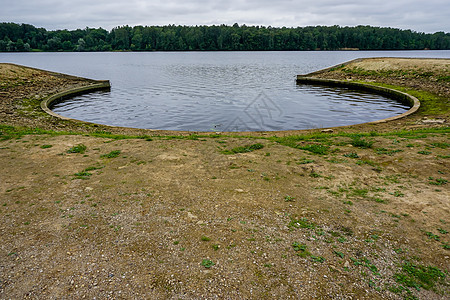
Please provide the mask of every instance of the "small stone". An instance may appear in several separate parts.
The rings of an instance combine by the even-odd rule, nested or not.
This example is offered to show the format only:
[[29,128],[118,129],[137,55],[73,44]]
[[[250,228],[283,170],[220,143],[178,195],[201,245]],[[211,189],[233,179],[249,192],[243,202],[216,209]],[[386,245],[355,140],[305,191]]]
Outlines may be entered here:
[[344,266],[346,268],[350,268],[350,263],[347,261],[345,261]]
[[242,189],[235,189],[235,191],[241,193],[245,191]]
[[327,133],[331,133],[335,132],[331,129],[325,129],[320,132]]

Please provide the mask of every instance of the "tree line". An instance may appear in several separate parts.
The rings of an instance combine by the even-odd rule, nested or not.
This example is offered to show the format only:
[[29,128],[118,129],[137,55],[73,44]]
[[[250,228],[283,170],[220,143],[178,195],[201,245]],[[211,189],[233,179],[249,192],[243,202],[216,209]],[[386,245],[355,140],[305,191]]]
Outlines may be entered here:
[[109,31],[102,28],[89,28],[73,30],[56,30],[50,31],[27,24],[5,23],[0,23],[0,52],[51,51],[272,51],[356,49],[365,50],[419,50],[423,49],[442,50],[450,49],[450,33],[441,32],[431,33],[425,33],[393,28],[366,26],[347,27],[333,26],[313,26],[293,28],[237,25],[189,26],[170,25],[164,26],[122,26],[116,27]]

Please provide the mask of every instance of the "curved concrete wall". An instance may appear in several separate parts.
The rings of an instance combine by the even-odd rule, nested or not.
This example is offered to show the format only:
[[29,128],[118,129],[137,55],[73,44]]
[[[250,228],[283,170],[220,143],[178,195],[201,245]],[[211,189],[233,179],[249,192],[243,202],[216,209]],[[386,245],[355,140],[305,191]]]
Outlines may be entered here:
[[98,83],[93,84],[81,87],[70,89],[50,96],[46,99],[41,102],[41,108],[47,113],[55,117],[66,120],[73,120],[70,118],[68,118],[55,113],[50,108],[54,105],[61,102],[70,97],[94,91],[110,89],[110,83],[108,79],[103,81],[97,81]]
[[384,119],[375,121],[368,123],[371,124],[382,123],[398,119],[405,117],[415,112],[419,109],[420,105],[420,101],[415,97],[403,92],[396,90],[388,88],[363,83],[348,81],[336,80],[330,79],[326,79],[297,75],[297,83],[312,84],[324,85],[329,86],[335,86],[346,87],[370,92],[379,94],[396,100],[410,107],[408,111],[399,115]]
[[[383,95],[399,101],[404,104],[410,106],[410,109],[406,112],[399,115],[375,121],[369,123],[373,124],[387,122],[405,117],[417,111],[420,106],[419,100],[415,97],[403,92],[396,90],[364,83],[327,79],[316,78],[302,75],[297,75],[297,83],[312,84],[331,86],[336,86],[347,87]],[[41,108],[47,113],[55,117],[65,120],[75,120],[58,114],[57,114],[51,110],[52,105],[59,103],[70,97],[81,94],[98,90],[110,89],[110,83],[107,79],[103,81],[97,81],[97,83],[64,91],[50,96],[41,102]]]

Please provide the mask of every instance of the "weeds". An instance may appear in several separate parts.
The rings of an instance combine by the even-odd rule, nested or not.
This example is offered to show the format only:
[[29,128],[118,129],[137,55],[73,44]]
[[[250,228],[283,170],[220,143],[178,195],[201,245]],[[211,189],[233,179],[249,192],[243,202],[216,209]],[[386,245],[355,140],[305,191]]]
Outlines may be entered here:
[[435,267],[429,266],[417,265],[406,260],[401,266],[401,273],[397,273],[393,276],[396,282],[406,287],[414,288],[419,291],[421,287],[422,288],[429,290],[433,288],[438,282],[443,282],[446,276],[444,272]]
[[103,158],[114,158],[118,157],[121,153],[121,150],[114,150],[110,152],[111,153],[101,155],[100,157]]
[[381,155],[385,154],[383,155],[390,155],[390,156],[394,154],[394,153],[403,152],[403,150],[397,149],[390,150],[385,148],[378,148],[375,150],[377,154]]
[[289,222],[288,226],[290,229],[295,228],[303,228],[314,229],[316,226],[317,225],[312,222],[311,222],[306,218],[302,218],[298,219],[291,219],[290,224]]
[[429,184],[434,185],[435,185],[439,186],[444,185],[448,183],[448,180],[441,178],[436,178],[436,179],[432,177],[429,177]]
[[75,153],[84,154],[87,148],[84,144],[79,144],[75,146],[74,146],[66,151],[68,152],[66,153]]
[[356,137],[352,137],[352,139],[350,143],[352,146],[364,149],[369,148],[371,148],[374,143],[373,141],[370,141],[362,139],[360,136],[354,136]]
[[284,197],[285,202],[294,202],[295,201],[295,197],[292,197],[288,195]]
[[353,158],[359,158],[358,154],[356,152],[353,152],[349,153],[343,154],[344,157]]
[[307,249],[307,245],[301,244],[297,242],[293,242],[292,245],[293,248],[296,253],[296,255],[304,258],[312,255]]
[[258,143],[254,144],[245,146],[241,146],[234,148],[230,150],[224,150],[220,152],[223,154],[228,154],[226,155],[241,153],[246,153],[251,152],[264,148],[264,144],[263,146],[261,143]]
[[425,233],[429,239],[434,239],[432,240],[440,241],[440,236],[436,235],[431,232],[427,232]]
[[201,265],[205,267],[206,268],[210,268],[216,264],[212,261],[208,259],[203,259],[201,263]]
[[328,154],[329,150],[329,148],[331,147],[320,144],[312,144],[304,146],[299,146],[296,148],[301,149],[307,151],[308,151],[314,154],[323,155]]
[[417,152],[418,154],[427,155],[431,154],[433,152],[422,150],[424,151],[419,151]]
[[73,178],[78,179],[86,180],[93,174],[85,171],[80,171],[82,172],[75,173],[74,175],[75,177]]

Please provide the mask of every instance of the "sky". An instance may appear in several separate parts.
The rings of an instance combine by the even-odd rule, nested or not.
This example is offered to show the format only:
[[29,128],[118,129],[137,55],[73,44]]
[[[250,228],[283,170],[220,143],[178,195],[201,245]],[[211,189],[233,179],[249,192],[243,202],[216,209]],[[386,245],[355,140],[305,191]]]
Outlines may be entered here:
[[444,0],[276,0],[122,0],[0,0],[0,22],[25,23],[50,30],[65,29],[69,30],[101,27],[108,30],[118,26],[155,25],[224,25],[240,24],[279,27],[298,27],[322,25],[329,26],[333,25],[348,26],[366,25],[409,29],[419,32],[433,33],[439,31],[450,32],[450,1]]

